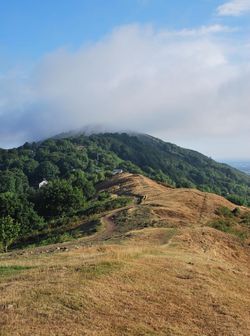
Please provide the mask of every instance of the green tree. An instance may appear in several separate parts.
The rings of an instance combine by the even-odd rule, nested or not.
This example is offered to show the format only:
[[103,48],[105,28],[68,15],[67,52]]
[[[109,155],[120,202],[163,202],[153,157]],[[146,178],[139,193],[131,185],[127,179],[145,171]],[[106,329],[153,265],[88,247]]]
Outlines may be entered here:
[[85,199],[84,199],[82,191],[80,189],[72,187],[72,186],[68,181],[64,180],[54,180],[45,187],[40,189],[37,196],[36,201],[36,208],[39,214],[47,218],[51,218],[61,216],[68,214],[72,211],[83,207]]
[[40,163],[38,167],[36,168],[34,173],[36,181],[39,182],[43,179],[45,178],[49,180],[53,180],[54,179],[58,176],[60,172],[58,167],[56,165],[49,161],[42,161],[44,162]]
[[25,162],[23,170],[26,175],[30,178],[34,173],[39,164],[38,162],[33,159],[30,159]]
[[3,246],[4,251],[7,252],[10,244],[15,241],[15,240],[18,236],[20,231],[20,227],[19,223],[16,222],[9,216],[5,217],[1,217],[0,220],[0,240]]
[[17,169],[11,169],[13,170],[0,171],[0,191],[1,193],[6,192],[11,192],[22,193],[26,192],[26,191],[28,187],[28,180],[24,173],[21,170]]
[[70,177],[70,181],[73,187],[80,189],[83,193],[86,198],[89,199],[95,195],[96,191],[92,182],[93,181],[88,180],[85,175],[82,171],[77,171],[75,172]]
[[20,223],[20,234],[24,234],[33,232],[38,230],[44,228],[45,224],[43,218],[39,217],[33,208],[33,204],[29,202],[25,198],[21,197],[14,193],[10,192],[0,193],[0,218],[9,216],[19,223]]

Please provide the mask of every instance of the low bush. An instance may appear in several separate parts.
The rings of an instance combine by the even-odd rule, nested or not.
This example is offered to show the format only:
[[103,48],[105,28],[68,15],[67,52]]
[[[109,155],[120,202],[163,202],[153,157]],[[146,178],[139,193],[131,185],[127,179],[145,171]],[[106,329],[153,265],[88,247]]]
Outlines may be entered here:
[[221,206],[223,207],[219,207],[216,211],[216,213],[219,217],[220,216],[227,218],[232,218],[233,216],[233,215],[232,211],[228,208],[224,206]]

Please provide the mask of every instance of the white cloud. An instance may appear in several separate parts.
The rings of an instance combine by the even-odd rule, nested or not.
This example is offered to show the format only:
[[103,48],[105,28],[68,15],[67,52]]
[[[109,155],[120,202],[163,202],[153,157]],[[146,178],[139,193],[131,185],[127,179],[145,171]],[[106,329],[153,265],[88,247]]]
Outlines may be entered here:
[[177,31],[169,31],[162,33],[166,36],[174,36],[191,37],[195,37],[209,35],[221,33],[229,33],[233,32],[238,31],[238,29],[234,27],[234,28],[218,24],[213,24],[215,25],[202,26],[198,28],[194,29],[184,29]]
[[[7,77],[0,79],[0,145],[4,145],[23,141],[36,139],[67,130],[91,124],[107,125],[117,130],[128,129],[158,135],[167,140],[196,148],[211,155],[218,155],[224,149],[225,156],[238,156],[239,152],[233,151],[226,144],[227,140],[235,139],[236,146],[241,149],[240,156],[249,156],[248,149],[245,144],[250,142],[250,95],[250,68],[249,53],[242,47],[239,55],[231,46],[232,42],[225,42],[217,32],[225,32],[222,28],[201,27],[201,29],[176,32],[166,31],[156,31],[149,26],[130,25],[118,28],[99,42],[75,51],[59,50],[45,57],[36,67],[28,79],[14,80]],[[247,59],[244,64],[237,61],[238,57]],[[213,147],[216,139],[218,144]]]
[[250,13],[250,0],[231,0],[222,5],[218,7],[217,11],[218,15],[223,16],[239,16],[248,13]]

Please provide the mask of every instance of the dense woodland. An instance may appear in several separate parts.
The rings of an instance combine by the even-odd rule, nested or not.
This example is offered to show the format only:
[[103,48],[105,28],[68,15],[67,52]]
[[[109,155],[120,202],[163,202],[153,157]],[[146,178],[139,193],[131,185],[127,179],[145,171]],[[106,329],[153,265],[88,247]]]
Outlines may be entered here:
[[[111,133],[86,136],[81,134],[68,137],[59,137],[36,143],[26,143],[18,148],[8,150],[0,149],[0,239],[5,248],[16,240],[32,235],[38,234],[53,227],[61,226],[71,219],[90,215],[126,204],[127,200],[121,198],[115,201],[108,195],[104,193],[98,193],[96,187],[98,183],[110,177],[114,168],[119,168],[129,172],[142,174],[159,181],[178,187],[199,188],[200,190],[217,193],[240,205],[250,205],[250,177],[226,165],[218,163],[207,157],[197,152],[181,148],[177,146],[146,135],[134,135]],[[49,181],[47,185],[39,189],[39,183],[45,179]]]

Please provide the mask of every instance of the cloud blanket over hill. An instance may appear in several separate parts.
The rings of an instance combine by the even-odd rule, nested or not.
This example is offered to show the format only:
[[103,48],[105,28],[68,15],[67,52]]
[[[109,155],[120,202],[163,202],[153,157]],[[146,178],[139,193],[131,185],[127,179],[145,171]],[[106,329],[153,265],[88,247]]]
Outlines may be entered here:
[[[67,130],[91,124],[107,125],[109,129],[123,130],[127,129],[150,133],[168,140],[196,148],[219,157],[224,149],[223,142],[232,142],[232,152],[224,152],[224,156],[247,157],[247,150],[243,144],[250,141],[250,120],[249,116],[250,96],[250,44],[244,39],[238,40],[232,36],[237,33],[224,26],[219,25],[205,26],[198,29],[174,31],[164,30],[156,30],[150,26],[130,25],[119,27],[98,42],[84,46],[77,50],[61,49],[47,55],[28,73],[21,73],[16,71],[0,76],[0,146],[6,146],[44,137]],[[217,150],[212,151],[212,146],[216,146]]]

